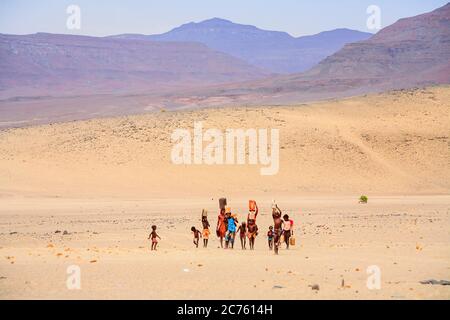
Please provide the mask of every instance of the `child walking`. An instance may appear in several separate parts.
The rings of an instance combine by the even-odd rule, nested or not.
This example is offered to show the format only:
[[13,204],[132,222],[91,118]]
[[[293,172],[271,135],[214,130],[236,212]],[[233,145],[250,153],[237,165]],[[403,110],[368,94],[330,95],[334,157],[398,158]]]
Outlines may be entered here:
[[202,219],[203,233],[202,231],[203,239],[203,247],[206,248],[207,248],[208,242],[209,241],[210,229],[209,231],[210,226],[209,222],[207,218],[207,214],[206,210],[203,210],[202,215]]
[[269,248],[269,250],[272,250],[273,248],[274,239],[274,235],[273,226],[270,226],[269,229],[268,233],[267,231],[267,236]]
[[238,233],[239,231],[241,246],[242,250],[246,250],[246,240],[247,226],[245,222],[242,222],[242,223],[239,227],[237,231]]
[[156,225],[151,226],[152,230],[150,234],[149,235],[148,239],[151,239],[152,243],[151,244],[151,248],[152,252],[154,249],[155,251],[158,249],[156,249],[158,242],[158,238],[161,239],[159,235],[157,234],[156,229],[157,229]]
[[198,248],[199,242],[199,238],[202,237],[201,232],[193,226],[192,225],[191,230],[193,233],[194,237],[193,242],[196,247],[197,248]]
[[203,229],[203,234],[202,232],[203,240],[203,247],[206,248],[207,248],[209,239],[210,231],[207,227],[206,229]]

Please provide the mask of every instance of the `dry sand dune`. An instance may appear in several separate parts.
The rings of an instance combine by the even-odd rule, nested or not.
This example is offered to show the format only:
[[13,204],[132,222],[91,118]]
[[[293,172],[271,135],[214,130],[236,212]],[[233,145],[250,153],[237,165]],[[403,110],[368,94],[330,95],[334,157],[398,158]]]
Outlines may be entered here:
[[[450,117],[450,87],[435,87],[290,107],[209,109],[82,121],[0,131],[0,298],[152,298],[274,299],[327,298],[450,299],[450,286],[419,284],[426,279],[450,280],[450,155],[449,151]],[[170,161],[170,135],[175,128],[191,128],[194,121],[202,121],[206,128],[280,128],[280,170],[277,176],[260,176],[258,166],[175,166]],[[191,224],[200,227],[201,208],[209,209],[211,223],[216,224],[217,197],[227,195],[233,209],[243,218],[248,198],[255,198],[262,209],[257,223],[261,229],[255,251],[221,250],[214,236],[208,249],[194,249],[189,231]],[[266,247],[265,233],[270,222],[270,203],[273,198],[295,219],[298,245],[275,256]],[[67,290],[67,267],[71,265],[81,266],[81,290]],[[381,290],[368,290],[366,268],[375,264],[381,268]],[[157,224],[162,238],[158,252],[150,252],[147,238],[150,224]],[[367,205],[358,204],[357,199],[363,193],[370,197]],[[310,289],[313,284],[319,284],[320,291]]]
[[[388,94],[367,96],[291,107],[206,109],[195,111],[171,112],[57,124],[0,131],[0,195],[19,194],[60,197],[82,197],[117,196],[124,197],[159,196],[164,197],[191,196],[212,197],[222,194],[240,194],[276,196],[311,193],[350,194],[448,194],[450,190],[450,157],[449,152],[450,134],[450,90],[448,86],[414,91],[398,91]],[[205,128],[278,128],[280,132],[280,169],[278,175],[270,177],[260,176],[259,165],[208,166],[204,165],[178,166],[171,163],[170,154],[173,145],[169,138],[176,128],[192,128],[194,121],[202,121]]]

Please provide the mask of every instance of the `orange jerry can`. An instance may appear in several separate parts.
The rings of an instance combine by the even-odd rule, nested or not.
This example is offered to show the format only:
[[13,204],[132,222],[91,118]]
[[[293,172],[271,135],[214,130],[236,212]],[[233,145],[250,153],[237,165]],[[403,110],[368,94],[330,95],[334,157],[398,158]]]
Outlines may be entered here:
[[295,246],[296,242],[296,240],[294,236],[291,236],[289,239],[290,244],[291,246]]
[[254,200],[249,200],[249,211],[256,211],[256,201]]

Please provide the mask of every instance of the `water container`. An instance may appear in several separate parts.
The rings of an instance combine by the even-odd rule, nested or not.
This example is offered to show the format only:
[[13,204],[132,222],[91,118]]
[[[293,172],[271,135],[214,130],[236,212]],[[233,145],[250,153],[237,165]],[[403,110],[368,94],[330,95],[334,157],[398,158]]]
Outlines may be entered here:
[[220,209],[225,209],[225,208],[227,205],[227,199],[225,198],[220,198],[219,201],[219,205]]

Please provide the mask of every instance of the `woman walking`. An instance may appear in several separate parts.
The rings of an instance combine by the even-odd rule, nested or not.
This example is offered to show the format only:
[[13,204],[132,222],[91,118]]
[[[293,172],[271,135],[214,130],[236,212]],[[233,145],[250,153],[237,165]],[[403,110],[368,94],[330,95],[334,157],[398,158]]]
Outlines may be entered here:
[[282,212],[275,203],[273,203],[272,208],[272,214],[274,225],[274,240],[273,238],[274,244],[274,251],[276,255],[278,255],[278,251],[280,244],[281,236],[283,228],[283,222],[285,222],[281,219],[282,213]]
[[218,216],[218,220],[216,228],[216,233],[217,235],[220,239],[220,245],[222,249],[223,247],[223,241],[226,234],[227,228],[227,223],[225,211],[226,211],[225,208],[221,208]]
[[286,213],[283,217],[284,222],[283,225],[283,233],[284,241],[286,244],[286,249],[289,249],[290,241],[291,236],[293,236],[293,220],[290,220],[288,215]]

